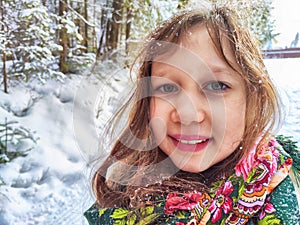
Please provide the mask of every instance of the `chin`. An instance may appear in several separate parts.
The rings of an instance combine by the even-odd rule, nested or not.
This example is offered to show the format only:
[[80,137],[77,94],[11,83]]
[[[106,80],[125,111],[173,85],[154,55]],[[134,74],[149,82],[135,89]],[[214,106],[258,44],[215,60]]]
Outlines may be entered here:
[[201,165],[197,166],[193,165],[189,165],[189,163],[184,163],[186,164],[181,163],[179,164],[175,164],[178,168],[186,172],[194,173],[198,173],[202,172],[206,170],[212,166],[211,164],[207,165]]

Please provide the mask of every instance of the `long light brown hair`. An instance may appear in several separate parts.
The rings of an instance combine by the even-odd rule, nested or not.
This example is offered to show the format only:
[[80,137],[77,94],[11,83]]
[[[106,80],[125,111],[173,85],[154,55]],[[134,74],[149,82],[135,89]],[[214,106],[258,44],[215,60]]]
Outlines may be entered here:
[[[232,171],[234,167],[243,155],[247,154],[253,143],[260,136],[267,136],[278,120],[280,113],[279,97],[267,73],[258,44],[247,29],[236,11],[226,6],[215,6],[210,9],[189,11],[183,12],[166,21],[150,34],[136,62],[140,64],[137,76],[137,84],[134,92],[126,105],[131,107],[126,127],[115,143],[110,154],[95,173],[93,179],[93,188],[98,204],[102,207],[121,207],[138,206],[144,203],[154,201],[156,197],[163,196],[170,190],[182,192],[196,189],[200,191],[208,187],[210,183]],[[190,173],[179,170],[174,170],[174,174],[166,178],[159,180],[152,176],[149,168],[152,164],[151,171],[156,170],[156,176],[165,172],[154,166],[167,160],[167,156],[156,146],[149,125],[149,106],[151,94],[150,82],[138,81],[151,76],[151,60],[160,53],[153,51],[158,41],[170,42],[177,44],[191,28],[203,23],[208,31],[219,55],[243,78],[246,88],[246,110],[245,127],[238,128],[245,130],[241,143],[231,156],[201,173]],[[235,59],[235,63],[229,62],[229,57],[224,52],[224,46],[229,44]],[[141,180],[146,180],[147,185],[142,185]]]

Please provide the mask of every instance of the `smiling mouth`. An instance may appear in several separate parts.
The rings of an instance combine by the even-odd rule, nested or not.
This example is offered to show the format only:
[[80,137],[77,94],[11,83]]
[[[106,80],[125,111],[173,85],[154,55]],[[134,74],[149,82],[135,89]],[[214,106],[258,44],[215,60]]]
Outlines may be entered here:
[[208,140],[209,139],[197,140],[189,140],[179,139],[175,139],[179,142],[185,144],[193,145],[202,143]]
[[180,136],[179,135],[175,136],[170,136],[171,139],[176,148],[181,151],[188,152],[198,152],[203,150],[206,148],[210,141],[210,138],[202,137],[201,138],[197,137],[187,137],[181,138],[184,136]]

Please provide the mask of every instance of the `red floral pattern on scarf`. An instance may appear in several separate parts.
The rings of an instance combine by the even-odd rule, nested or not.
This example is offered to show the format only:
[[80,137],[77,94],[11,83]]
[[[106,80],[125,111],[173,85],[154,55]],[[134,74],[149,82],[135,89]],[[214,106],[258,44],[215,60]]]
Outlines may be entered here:
[[261,220],[265,217],[266,213],[269,213],[270,214],[275,212],[276,211],[273,205],[272,204],[271,202],[270,204],[270,198],[269,196],[266,200],[266,201],[265,205],[261,208],[261,211],[259,215],[259,219]]
[[171,214],[178,210],[190,210],[194,209],[200,200],[202,196],[202,193],[198,192],[193,192],[191,193],[187,193],[183,195],[185,196],[180,196],[176,193],[170,193],[167,197],[165,205],[165,213],[167,214]]
[[[292,159],[282,154],[279,155],[280,145],[273,139],[267,142],[258,149],[256,144],[261,140],[258,140],[251,150],[247,157],[243,158],[235,167],[235,172],[225,179],[226,181],[218,181],[212,184],[209,191],[205,192],[169,193],[166,200],[160,200],[154,204],[140,209],[137,215],[134,210],[116,208],[110,213],[108,221],[112,221],[112,224],[136,224],[144,220],[138,216],[146,213],[147,224],[201,225],[213,224],[245,225],[253,216],[264,224],[267,220],[268,224],[278,223],[280,220],[275,213],[275,209],[270,200],[270,194],[288,175],[292,165]],[[104,216],[104,211],[109,209],[103,209],[100,214]],[[265,216],[272,214],[271,218]]]
[[[269,186],[277,185],[286,175],[281,178],[279,177],[283,170],[285,175],[290,167],[289,158],[283,165],[277,166],[279,154],[277,149],[278,143],[273,139],[258,149],[257,148],[257,142],[250,152],[248,156],[243,159],[235,166],[235,174],[229,177],[227,181],[222,183],[213,196],[213,198],[203,198],[208,193],[200,193],[198,192],[185,194],[184,196],[178,196],[178,194],[170,193],[166,201],[165,208],[166,214],[171,214],[178,210],[191,210],[196,215],[200,215],[199,220],[200,224],[206,224],[209,215],[211,223],[217,223],[227,217],[226,222],[230,224],[246,224],[248,219],[260,211],[259,216],[262,220],[267,213],[273,213],[275,209],[268,199],[268,195],[272,189],[269,188]],[[242,178],[245,182],[242,193],[240,187],[233,184],[230,179]],[[232,197],[235,187],[240,195],[240,197],[235,201],[233,201]],[[282,171],[276,174],[278,170]]]
[[214,223],[218,221],[222,216],[222,214],[223,210],[225,214],[227,214],[232,210],[232,206],[233,202],[230,196],[231,193],[233,192],[234,188],[231,182],[225,182],[223,186],[222,186],[217,190],[216,195],[208,209],[211,213],[212,215],[212,219],[210,220]]

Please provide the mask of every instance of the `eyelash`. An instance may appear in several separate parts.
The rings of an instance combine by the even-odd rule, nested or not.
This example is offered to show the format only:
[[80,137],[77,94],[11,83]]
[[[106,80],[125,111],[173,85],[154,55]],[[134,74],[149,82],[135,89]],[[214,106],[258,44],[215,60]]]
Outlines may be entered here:
[[[230,88],[228,85],[220,81],[212,81],[214,82],[209,82],[209,83],[205,85],[203,89],[212,92],[219,93],[225,91]],[[175,93],[180,89],[176,85],[167,83],[169,84],[165,84],[161,85],[155,89],[153,90],[161,94],[168,94]],[[166,90],[166,88],[173,88],[170,90]],[[218,86],[213,86],[213,85],[217,85]]]
[[[228,85],[220,81],[214,81],[209,83],[203,88],[210,90],[208,91],[217,92],[221,92],[225,91],[230,88]],[[218,90],[214,89],[217,87],[213,87],[212,85],[219,85],[217,86],[218,88]]]
[[[168,94],[173,93],[178,91],[179,89],[176,85],[172,84],[164,84],[160,86],[153,91],[158,92],[164,94]],[[164,88],[168,88],[166,87],[170,88],[170,86],[173,90],[170,90],[169,91]],[[174,88],[175,90],[174,92]]]

